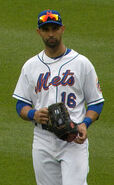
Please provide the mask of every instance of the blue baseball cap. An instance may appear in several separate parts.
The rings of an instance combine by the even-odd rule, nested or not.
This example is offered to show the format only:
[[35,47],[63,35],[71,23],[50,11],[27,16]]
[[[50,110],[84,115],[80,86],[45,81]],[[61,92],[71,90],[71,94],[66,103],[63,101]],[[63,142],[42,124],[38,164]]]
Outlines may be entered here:
[[46,11],[42,11],[38,16],[38,26],[39,28],[43,26],[44,24],[51,23],[57,24],[61,26],[62,26],[62,20],[59,12],[58,12],[54,10],[44,10]]

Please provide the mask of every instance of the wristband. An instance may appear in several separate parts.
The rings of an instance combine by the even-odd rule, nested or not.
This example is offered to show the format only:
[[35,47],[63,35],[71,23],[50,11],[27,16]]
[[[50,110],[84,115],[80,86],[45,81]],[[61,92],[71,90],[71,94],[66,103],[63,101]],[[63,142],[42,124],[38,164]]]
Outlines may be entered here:
[[32,109],[28,111],[27,117],[31,120],[33,120],[35,112],[36,112],[36,109]]
[[82,123],[85,123],[87,128],[91,125],[92,121],[92,119],[88,117],[85,117]]

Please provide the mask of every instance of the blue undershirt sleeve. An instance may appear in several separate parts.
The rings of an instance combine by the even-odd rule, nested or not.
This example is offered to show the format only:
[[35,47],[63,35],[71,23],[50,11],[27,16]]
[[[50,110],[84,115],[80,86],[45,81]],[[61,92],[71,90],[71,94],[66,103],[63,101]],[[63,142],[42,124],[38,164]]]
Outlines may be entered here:
[[88,106],[87,111],[90,110],[94,111],[98,113],[100,115],[101,112],[104,104],[104,102],[101,102],[101,103],[93,105]]
[[21,109],[25,106],[29,106],[32,107],[32,105],[20,100],[18,100],[16,104],[16,110],[19,116],[20,116]]

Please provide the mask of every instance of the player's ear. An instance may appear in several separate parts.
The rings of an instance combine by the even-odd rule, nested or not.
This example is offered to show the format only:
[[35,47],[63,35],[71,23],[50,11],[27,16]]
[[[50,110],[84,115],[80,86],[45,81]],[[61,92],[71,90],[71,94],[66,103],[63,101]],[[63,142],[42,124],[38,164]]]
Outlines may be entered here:
[[65,28],[64,24],[63,26],[61,26],[62,31],[64,34]]
[[38,27],[37,30],[36,30],[39,35],[40,33],[40,29]]

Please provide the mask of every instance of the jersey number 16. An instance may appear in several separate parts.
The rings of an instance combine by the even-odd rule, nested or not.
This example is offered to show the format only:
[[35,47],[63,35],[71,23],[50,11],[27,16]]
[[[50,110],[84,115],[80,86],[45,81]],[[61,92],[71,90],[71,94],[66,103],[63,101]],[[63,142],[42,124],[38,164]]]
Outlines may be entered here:
[[61,99],[64,104],[66,103],[68,106],[68,107],[73,108],[76,106],[76,100],[75,102],[76,98],[76,97],[74,93],[70,93],[67,95],[66,96],[66,92],[62,92],[61,95],[62,99]]

